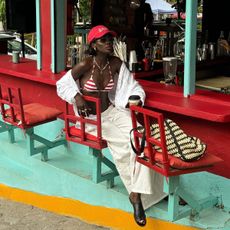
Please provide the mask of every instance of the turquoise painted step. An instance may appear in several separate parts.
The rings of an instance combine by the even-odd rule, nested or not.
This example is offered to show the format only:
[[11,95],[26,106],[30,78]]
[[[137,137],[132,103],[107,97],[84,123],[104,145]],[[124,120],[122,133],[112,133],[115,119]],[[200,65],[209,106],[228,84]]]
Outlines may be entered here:
[[[15,135],[16,139],[16,143],[11,145],[8,141],[8,137],[3,133],[0,134],[0,183],[13,187],[48,195],[64,197],[75,199],[93,205],[109,207],[120,209],[128,212],[132,212],[132,208],[128,200],[128,195],[119,177],[115,179],[115,187],[112,189],[106,189],[106,183],[94,184],[91,179],[92,163],[92,157],[88,152],[88,148],[75,144],[70,144],[70,148],[67,150],[62,146],[50,150],[49,157],[50,160],[46,162],[41,162],[40,155],[29,157],[26,152],[25,136],[21,130],[17,130]],[[195,174],[182,176],[182,182],[186,190],[190,191],[193,196],[200,199],[210,194],[221,197],[224,205],[224,210],[214,208],[202,211],[200,215],[200,219],[196,221],[192,221],[187,218],[175,222],[177,223],[199,227],[204,229],[211,228],[216,228],[223,229],[227,226],[229,218],[229,209],[230,205],[229,194],[230,183],[228,179],[208,173],[199,173]],[[48,125],[37,127],[36,131],[48,138],[55,138],[60,132],[63,125],[62,121],[58,120]],[[167,220],[166,213],[166,201],[162,201],[147,211],[147,215]],[[104,154],[109,157],[109,153],[107,149]]]

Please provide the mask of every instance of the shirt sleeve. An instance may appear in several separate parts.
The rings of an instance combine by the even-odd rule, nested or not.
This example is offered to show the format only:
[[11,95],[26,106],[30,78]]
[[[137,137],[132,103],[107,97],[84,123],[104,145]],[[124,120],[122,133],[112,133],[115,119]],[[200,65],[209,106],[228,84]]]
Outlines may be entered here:
[[77,93],[81,94],[80,90],[79,81],[80,80],[75,81],[72,76],[71,71],[70,69],[61,79],[56,82],[57,91],[57,95],[64,100],[71,104],[74,104],[75,102],[75,97]]

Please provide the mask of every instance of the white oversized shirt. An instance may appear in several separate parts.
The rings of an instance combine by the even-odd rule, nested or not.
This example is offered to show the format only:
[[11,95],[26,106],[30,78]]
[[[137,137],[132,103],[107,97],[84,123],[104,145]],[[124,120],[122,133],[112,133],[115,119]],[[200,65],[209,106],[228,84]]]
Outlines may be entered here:
[[[143,104],[144,104],[145,98],[145,93],[143,89],[140,85],[133,77],[133,76],[127,68],[124,62],[123,62],[120,68],[119,74],[115,76],[114,81],[115,84],[113,88],[108,94],[109,99],[111,103],[115,105],[115,107],[120,108],[118,109],[126,110],[126,104],[127,106],[129,96],[134,95],[139,95]],[[57,88],[57,93],[59,97],[71,104],[73,104],[75,112],[77,116],[77,111],[75,101],[75,97],[77,93],[81,94],[80,89],[79,80],[75,81],[72,76],[71,71],[70,69],[60,80],[58,80],[56,84]]]

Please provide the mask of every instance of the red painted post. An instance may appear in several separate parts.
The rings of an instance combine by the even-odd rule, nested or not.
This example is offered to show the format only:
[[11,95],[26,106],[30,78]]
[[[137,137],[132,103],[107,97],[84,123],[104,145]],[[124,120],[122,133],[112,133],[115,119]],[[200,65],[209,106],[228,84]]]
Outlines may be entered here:
[[52,65],[51,54],[52,51],[51,46],[51,1],[44,0],[40,0],[40,4],[41,10],[40,8],[40,13],[41,23],[40,21],[41,29],[41,63],[42,71],[49,72],[51,72],[51,63]]

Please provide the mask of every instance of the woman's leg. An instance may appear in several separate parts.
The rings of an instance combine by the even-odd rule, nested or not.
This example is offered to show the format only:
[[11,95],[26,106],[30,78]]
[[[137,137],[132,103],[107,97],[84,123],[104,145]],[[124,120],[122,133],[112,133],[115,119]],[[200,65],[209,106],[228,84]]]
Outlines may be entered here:
[[142,204],[141,197],[139,193],[132,192],[132,179],[134,159],[131,155],[133,154],[131,150],[129,141],[130,137],[129,138],[129,133],[132,127],[131,121],[130,117],[128,113],[121,112],[114,108],[107,115],[103,113],[102,126],[102,130],[103,138],[106,139],[118,171],[121,178],[125,186],[129,193],[129,199],[134,209],[134,216],[135,220],[138,225],[143,226],[146,224],[146,218],[144,209]]
[[129,196],[130,203],[133,205],[134,213],[134,218],[137,224],[141,226],[145,226],[146,224],[146,217],[144,209],[142,203],[141,199],[141,195],[142,194],[138,193],[131,192]]
[[142,226],[145,221],[145,216],[144,209],[149,207],[158,202],[166,196],[163,192],[163,177],[152,170],[143,165],[138,163],[135,159],[136,155],[133,152],[130,143],[130,131],[132,128],[131,118],[129,112],[120,111],[111,105],[106,111],[102,113],[102,134],[104,139],[107,140],[108,146],[113,157],[113,159],[119,173],[120,177],[124,184],[127,190],[130,195],[130,202],[133,204],[135,220]]
[[163,184],[163,180],[162,176],[156,173],[152,170],[145,166],[136,162],[136,156],[131,147],[130,142],[130,131],[132,128],[132,124],[130,114],[129,112],[120,111],[115,107],[108,109],[108,113],[103,113],[102,120],[102,132],[103,138],[107,140],[108,146],[110,150],[121,177],[129,193],[133,192],[142,194],[146,194],[151,195],[156,193],[157,197],[153,197],[155,201],[151,201],[148,197],[147,205],[143,206],[148,206],[159,201],[162,197]]

